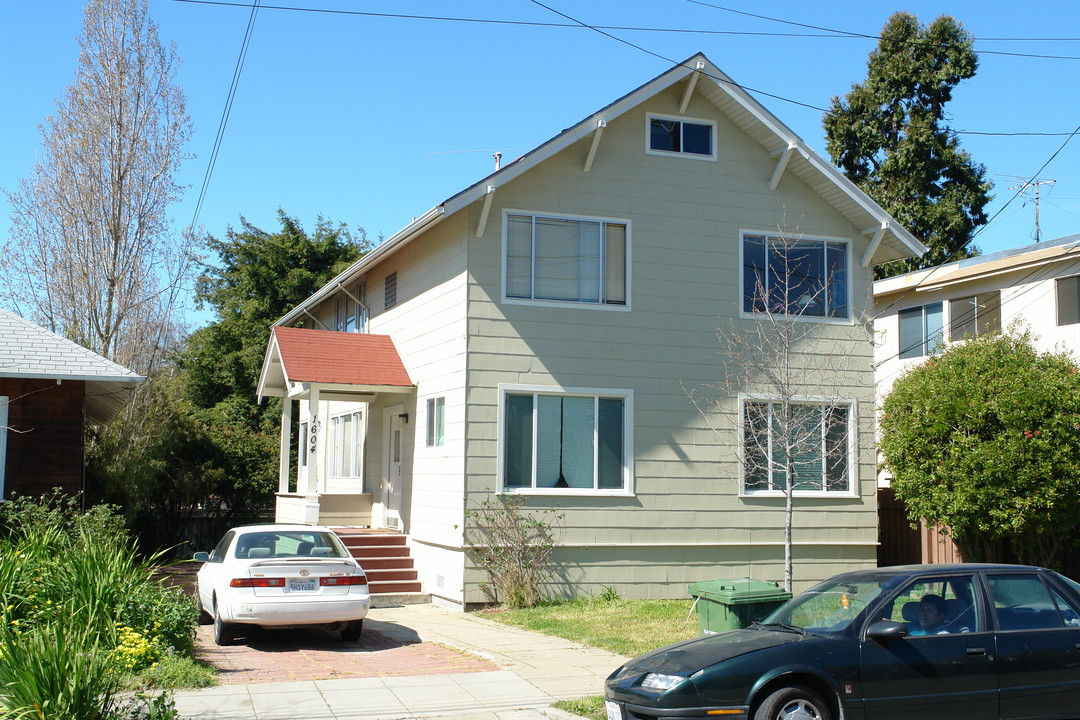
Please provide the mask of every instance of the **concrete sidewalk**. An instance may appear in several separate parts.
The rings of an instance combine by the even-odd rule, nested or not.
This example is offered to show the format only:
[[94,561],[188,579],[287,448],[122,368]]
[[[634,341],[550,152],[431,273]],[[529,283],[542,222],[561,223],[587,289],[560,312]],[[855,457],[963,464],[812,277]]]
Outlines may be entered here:
[[178,712],[191,720],[402,720],[420,718],[455,718],[459,720],[525,720],[573,717],[548,707],[553,701],[601,694],[604,679],[627,658],[566,640],[514,628],[473,616],[428,605],[408,605],[399,607],[371,609],[368,619],[379,624],[381,634],[438,643],[477,655],[500,667],[497,671],[399,677],[360,678],[222,686],[173,694]]

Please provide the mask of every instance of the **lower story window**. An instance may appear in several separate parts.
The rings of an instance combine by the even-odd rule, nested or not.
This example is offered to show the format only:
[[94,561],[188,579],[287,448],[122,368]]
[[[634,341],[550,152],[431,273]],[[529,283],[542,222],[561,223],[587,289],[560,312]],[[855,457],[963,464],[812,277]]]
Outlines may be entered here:
[[851,406],[847,404],[790,404],[785,416],[781,403],[749,401],[744,404],[744,488],[747,493],[785,492],[788,486],[788,472],[789,458],[793,477],[791,481],[795,492],[851,493],[852,489],[851,472]]
[[626,430],[626,395],[614,396],[513,391],[504,395],[503,462],[503,487],[507,490],[534,489],[617,491],[626,490],[628,473]]
[[445,412],[445,397],[427,399],[426,446],[431,447],[443,446],[444,442]]
[[356,478],[362,477],[362,458],[363,436],[362,412],[358,411],[330,418],[330,473],[331,477]]

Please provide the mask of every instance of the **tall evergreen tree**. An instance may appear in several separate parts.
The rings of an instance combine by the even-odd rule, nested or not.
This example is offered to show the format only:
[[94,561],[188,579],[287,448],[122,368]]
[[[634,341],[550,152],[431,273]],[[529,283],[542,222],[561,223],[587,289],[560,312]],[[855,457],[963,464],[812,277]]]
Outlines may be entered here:
[[846,175],[930,248],[921,258],[895,262],[876,269],[877,277],[886,277],[977,255],[979,250],[970,244],[976,230],[988,221],[983,209],[992,197],[984,166],[976,163],[960,146],[956,133],[945,124],[945,107],[959,83],[974,76],[978,65],[972,37],[954,18],[943,15],[924,27],[914,15],[902,11],[891,16],[883,28],[877,49],[869,55],[867,80],[854,86],[844,98],[834,97],[824,118],[828,153]]

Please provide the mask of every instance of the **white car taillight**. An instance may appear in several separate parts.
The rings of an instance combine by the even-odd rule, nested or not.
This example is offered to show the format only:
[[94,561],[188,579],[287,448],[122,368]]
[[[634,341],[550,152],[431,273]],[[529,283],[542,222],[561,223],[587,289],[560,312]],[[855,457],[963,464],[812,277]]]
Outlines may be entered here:
[[350,586],[367,585],[367,580],[365,574],[357,574],[359,575],[344,576],[324,577],[320,578],[320,585],[325,586]]

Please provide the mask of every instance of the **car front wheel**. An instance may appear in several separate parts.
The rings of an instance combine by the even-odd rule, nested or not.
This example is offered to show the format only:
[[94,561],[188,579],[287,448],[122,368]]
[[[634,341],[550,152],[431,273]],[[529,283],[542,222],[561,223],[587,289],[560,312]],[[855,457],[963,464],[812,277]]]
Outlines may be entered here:
[[217,646],[226,646],[233,643],[235,636],[234,627],[232,624],[224,622],[219,611],[215,599],[214,608],[214,641]]
[[819,694],[808,688],[796,686],[778,690],[769,695],[761,704],[754,715],[754,720],[832,720],[832,714],[829,707]]

